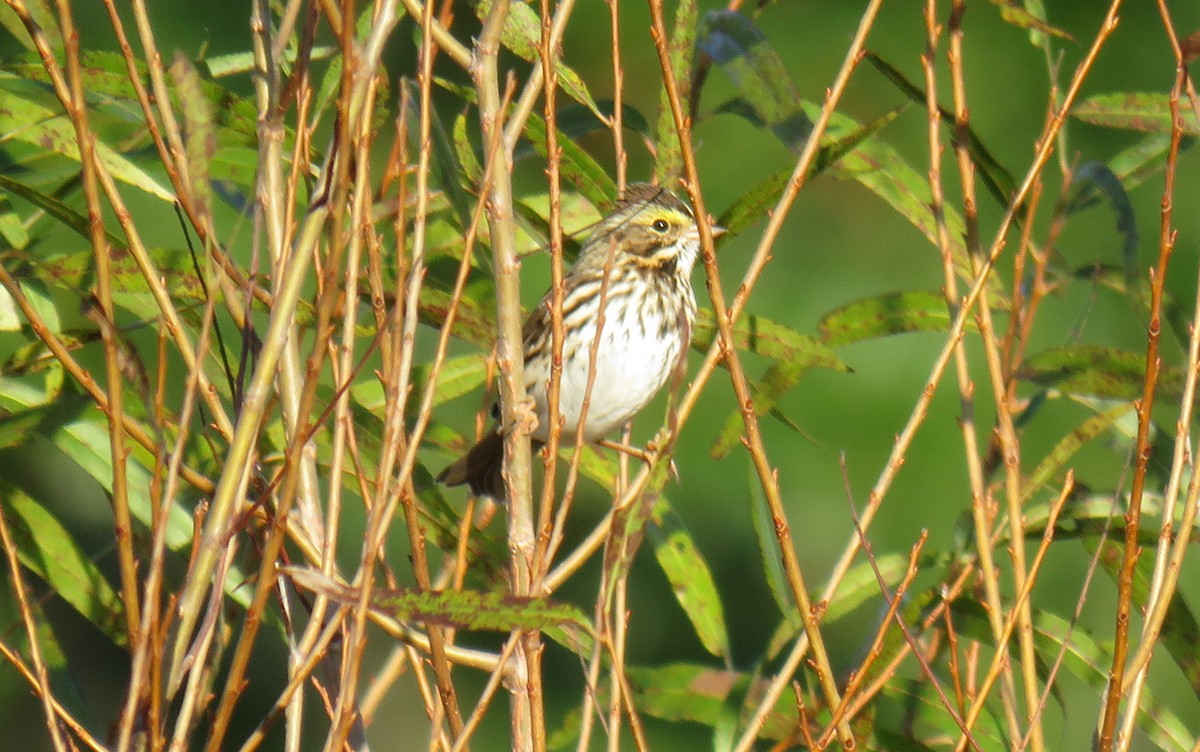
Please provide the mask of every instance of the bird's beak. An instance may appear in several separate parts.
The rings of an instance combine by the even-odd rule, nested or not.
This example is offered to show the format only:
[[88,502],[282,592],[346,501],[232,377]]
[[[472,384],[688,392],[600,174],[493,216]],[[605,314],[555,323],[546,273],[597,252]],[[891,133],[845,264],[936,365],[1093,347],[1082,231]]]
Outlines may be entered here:
[[727,229],[721,226],[717,225],[712,225],[710,228],[711,235],[714,240],[726,234],[728,231]]

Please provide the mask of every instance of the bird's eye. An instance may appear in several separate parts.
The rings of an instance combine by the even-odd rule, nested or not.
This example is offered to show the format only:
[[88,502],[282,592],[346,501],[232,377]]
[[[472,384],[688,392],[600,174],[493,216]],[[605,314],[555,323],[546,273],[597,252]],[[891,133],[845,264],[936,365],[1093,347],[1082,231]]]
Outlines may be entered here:
[[658,219],[653,222],[651,226],[653,230],[659,233],[665,233],[669,227],[669,223],[664,219]]

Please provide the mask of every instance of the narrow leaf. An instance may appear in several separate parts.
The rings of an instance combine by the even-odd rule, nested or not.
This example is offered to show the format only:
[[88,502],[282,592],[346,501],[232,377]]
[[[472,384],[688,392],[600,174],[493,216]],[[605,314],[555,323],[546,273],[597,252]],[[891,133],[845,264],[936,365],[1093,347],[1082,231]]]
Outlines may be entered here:
[[127,637],[124,631],[124,610],[121,600],[100,571],[78,546],[69,532],[43,507],[19,489],[2,485],[5,514],[11,527],[21,563],[41,578],[64,600],[108,637],[116,646],[126,645]]
[[787,615],[792,628],[798,628],[801,622],[787,582],[776,533],[777,525],[771,517],[764,493],[752,466],[747,464],[747,482],[751,500],[750,504],[754,531],[768,587],[781,613]]
[[[809,365],[793,362],[778,362],[769,367],[762,377],[751,384],[751,394],[754,412],[760,417],[775,410],[780,400],[790,392],[810,369]],[[724,458],[740,441],[744,425],[744,419],[740,411],[735,410],[727,418],[723,428],[710,450],[710,456],[715,459]]]
[[[738,350],[755,353],[776,360],[807,367],[816,367],[847,373],[851,370],[826,344],[764,317],[755,315],[745,315],[740,317],[734,327],[734,345]],[[717,328],[710,309],[702,309],[698,315],[693,335],[693,347],[700,351],[707,350],[717,336]]]
[[[630,666],[626,672],[637,708],[649,716],[673,722],[685,721],[703,724],[712,727],[721,717],[723,707],[731,694],[748,697],[751,703],[765,688],[766,681],[752,681],[750,674],[685,663],[670,663],[655,667]],[[759,732],[759,738],[774,740],[789,738],[796,732],[797,717],[793,698],[784,696],[768,714]],[[819,729],[813,729],[814,736],[819,733]]]
[[682,520],[662,497],[658,496],[653,504],[647,534],[653,546],[655,558],[671,586],[677,600],[683,609],[705,649],[717,657],[730,659],[729,641],[722,603],[716,589],[716,585],[708,566]]
[[[616,185],[606,171],[585,151],[570,139],[560,134],[559,145],[561,152],[560,168],[563,179],[574,186],[599,209],[606,211],[614,205],[617,193]],[[535,114],[531,114],[526,125],[525,135],[540,155],[546,157],[546,126],[544,121]]]
[[[0,174],[0,188],[31,203],[44,211],[60,223],[86,239],[90,239],[88,219],[83,215],[54,196],[14,179],[7,175]],[[115,235],[106,231],[109,242],[116,247],[124,247],[124,243]]]
[[[1011,174],[994,156],[974,130],[968,125],[966,132],[968,149],[984,184],[1000,206],[1007,206],[1009,198],[1015,191],[1015,182]],[[913,102],[921,106],[926,106],[926,93],[923,87],[913,82],[899,69],[875,53],[867,52],[866,59],[871,64]],[[938,112],[943,124],[949,127],[957,127],[957,122],[953,112],[939,106]]]
[[[448,198],[453,209],[460,228],[466,228],[471,222],[473,202],[464,189],[464,178],[467,174],[460,163],[457,149],[436,108],[431,108],[429,112],[433,148],[432,152],[434,165],[438,183]],[[415,109],[408,112],[413,124],[408,130],[418,151],[420,145],[415,143],[420,132],[417,122],[417,114]],[[406,82],[413,93],[412,101],[416,102],[420,101],[418,88],[415,81]]]
[[[1089,96],[1076,104],[1071,114],[1085,122],[1108,128],[1170,134],[1172,126],[1169,97],[1165,94],[1142,92],[1119,92]],[[1181,114],[1184,132],[1189,135],[1200,135],[1200,123],[1190,108],[1182,107]]]
[[[719,218],[718,223],[735,236],[743,232],[775,206],[794,171],[788,168],[768,177],[753,188],[741,194],[738,200]],[[809,179],[836,165],[840,159],[892,122],[899,114],[901,110],[895,110],[869,123],[835,139],[827,137],[821,146],[807,175]]]
[[177,51],[170,69],[184,121],[184,143],[188,169],[190,197],[201,215],[208,216],[212,209],[212,192],[209,179],[209,166],[216,149],[216,138],[212,112],[202,92],[200,78],[188,59]]
[[[693,72],[698,11],[696,0],[681,0],[677,7],[673,25],[668,42],[668,54],[681,105],[686,105],[692,101]],[[683,172],[681,145],[665,85],[659,95],[659,116],[656,131],[656,157],[655,174],[660,182],[666,183]]]
[[[511,3],[501,37],[501,44],[527,62],[539,62],[542,33],[541,19],[531,5],[523,2]],[[598,106],[580,76],[560,59],[556,59],[555,66],[557,72],[559,84],[570,96],[593,111],[599,117],[603,117]],[[482,20],[487,18],[492,6],[492,0],[478,0],[475,6],[476,16]]]
[[1080,165],[1075,172],[1075,192],[1066,209],[1070,214],[1082,207],[1094,204],[1098,196],[1105,198],[1116,217],[1116,229],[1122,240],[1122,264],[1128,280],[1138,275],[1137,261],[1138,251],[1138,231],[1132,203],[1119,177],[1107,166],[1102,163],[1091,161]]
[[[909,291],[884,294],[854,302],[833,310],[825,315],[818,326],[823,342],[830,347],[839,347],[853,343],[902,333],[949,330],[952,320],[944,297],[938,293],[922,291]],[[975,325],[968,321],[968,329]]]
[[[590,631],[590,622],[578,608],[569,604],[556,603],[544,598],[518,597],[505,592],[459,591],[426,591],[402,588],[393,590],[376,589],[371,596],[372,607],[401,621],[418,621],[456,628],[487,631],[543,630],[555,627],[571,627],[585,631]],[[357,603],[359,594],[356,588],[329,579],[319,571],[288,567],[287,571],[300,586],[347,604]]]
[[1050,25],[1042,18],[1017,4],[1014,0],[991,0],[992,4],[997,6],[1002,20],[1021,29],[1025,29],[1060,38],[1073,41],[1072,37],[1066,32]]
[[[0,88],[0,141],[15,139],[78,162],[80,158],[74,127],[68,119],[35,102],[24,98],[5,88]],[[102,141],[96,141],[96,156],[114,178],[167,202],[175,201],[173,192]]]
[[1133,410],[1133,403],[1124,403],[1086,420],[1063,438],[1042,460],[1029,476],[1021,491],[1022,503],[1028,501],[1031,496],[1058,474],[1074,454],[1088,442],[1104,433],[1118,420]]
[[786,145],[795,152],[801,150],[813,128],[813,123],[800,107],[800,98],[782,61],[759,28],[748,17],[734,11],[710,11],[705,17],[697,47],[723,69],[763,123]]
[[[1029,358],[1017,374],[1019,378],[1066,393],[1111,399],[1130,400],[1140,396],[1145,376],[1145,355],[1100,346],[1084,345],[1073,345],[1048,349]],[[1160,395],[1178,395],[1184,382],[1180,370],[1164,366],[1159,369],[1158,384]]]

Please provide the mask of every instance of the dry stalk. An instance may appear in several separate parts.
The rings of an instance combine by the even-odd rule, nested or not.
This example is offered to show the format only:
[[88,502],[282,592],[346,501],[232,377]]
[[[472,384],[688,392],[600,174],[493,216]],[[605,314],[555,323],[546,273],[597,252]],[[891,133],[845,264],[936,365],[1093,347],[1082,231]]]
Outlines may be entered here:
[[[558,72],[554,63],[562,57],[552,34],[551,0],[541,0],[542,27],[539,54],[539,64],[545,78],[543,101],[543,117],[545,122],[547,163],[549,252],[551,259],[551,360],[549,381],[546,386],[547,426],[547,440],[544,451],[544,475],[537,522],[538,539],[534,556],[535,570],[534,580],[539,581],[549,566],[550,546],[554,528],[555,483],[561,428],[559,405],[562,372],[564,335],[562,309],[565,297],[561,211],[561,149],[558,143],[557,109]],[[573,495],[570,488],[561,501],[561,515],[564,520]],[[580,414],[577,435],[582,433],[585,415]],[[531,590],[538,593],[540,586],[531,582]],[[589,388],[584,399],[591,397]]]
[[[1109,752],[1114,748],[1126,750],[1130,741],[1127,733],[1114,740],[1121,701],[1127,690],[1125,679],[1130,620],[1134,609],[1133,579],[1141,548],[1139,539],[1143,495],[1151,452],[1152,412],[1157,389],[1160,365],[1159,346],[1163,305],[1164,284],[1176,237],[1172,224],[1174,191],[1179,150],[1184,127],[1179,102],[1188,74],[1181,59],[1169,98],[1172,120],[1170,143],[1166,162],[1161,214],[1158,261],[1150,276],[1150,318],[1147,330],[1146,364],[1142,395],[1137,404],[1138,423],[1134,468],[1127,511],[1124,516],[1125,534],[1123,557],[1117,583],[1118,589],[1112,662],[1099,726],[1097,747],[1100,752]],[[1130,703],[1127,710],[1128,727],[1138,712],[1137,703]],[[1176,462],[1182,471],[1182,448],[1187,442],[1177,442]],[[1168,537],[1171,518],[1164,509],[1163,521]],[[1169,541],[1161,540],[1159,558],[1164,554]],[[1149,659],[1148,650],[1140,669],[1144,669]],[[1181,432],[1186,424],[1181,422]]]
[[[1005,246],[1005,239],[1018,211],[1032,190],[1053,149],[1055,135],[1062,127],[1100,51],[1115,29],[1121,0],[1113,0],[1102,24],[1084,58],[1076,69],[1062,105],[1048,122],[1039,141],[1035,156],[1001,220],[986,257],[981,260],[977,272],[964,296],[950,326],[946,344],[935,360],[931,373],[905,426],[895,440],[892,451],[861,513],[865,530],[870,523],[895,479],[914,438],[928,413],[929,404],[943,376],[956,344],[963,336],[968,317],[973,315],[973,310],[996,262]],[[830,600],[850,568],[858,552],[858,537],[852,537],[827,583],[822,599]]]
[[[1013,608],[1009,611],[997,642],[991,663],[977,691],[973,702],[965,717],[966,726],[955,750],[963,750],[968,743],[974,744],[968,735],[983,709],[993,683],[1001,672],[1003,664],[1007,662],[1007,643],[1014,629],[1018,627],[1021,619],[1019,606],[1027,603],[1039,570],[1054,536],[1055,523],[1074,486],[1073,472],[1069,472],[1058,498],[1052,506],[1042,540],[1023,586],[1015,595]],[[1032,696],[1029,700],[1031,712],[1040,714],[1041,704],[1034,703]],[[1031,738],[1034,732],[1032,726],[1025,738]]]
[[[991,545],[990,494],[986,483],[976,427],[974,404],[974,387],[963,341],[959,339],[954,346],[954,358],[962,414],[960,423],[971,493],[971,506],[979,568],[984,587],[988,617],[994,639],[998,641],[1002,628],[1003,608]],[[931,205],[937,225],[939,248],[941,252],[944,292],[950,312],[960,307],[957,278],[951,252],[952,243],[946,223],[941,178],[941,134],[935,75],[934,51],[938,37],[934,2],[926,4],[926,24],[930,38],[930,47],[924,60],[929,132]],[[964,221],[966,229],[966,246],[973,261],[978,255],[978,225],[975,204],[973,169],[969,153],[965,152],[965,135],[968,125],[962,69],[962,3],[955,2],[949,30],[950,46],[947,54],[953,84],[956,125],[955,144],[964,196]],[[1003,669],[1002,700],[1007,722],[1011,728],[1018,728],[1014,685],[1010,667],[1006,662]],[[981,310],[988,304],[984,290],[981,294]]]
[[[1179,533],[1174,533],[1175,509],[1183,472],[1192,459],[1190,453],[1190,434],[1200,360],[1200,296],[1193,314],[1187,357],[1184,388],[1180,400],[1179,416],[1176,422],[1175,449],[1163,507],[1160,533],[1150,591],[1147,595],[1140,643],[1128,666],[1121,690],[1128,698],[1125,720],[1117,742],[1122,750],[1127,749],[1140,704],[1141,692],[1148,675],[1148,667],[1169,607],[1175,595],[1179,577],[1197,512],[1197,504],[1200,497],[1200,470],[1193,467],[1178,527]],[[1164,189],[1161,233],[1163,243],[1175,240],[1171,226],[1171,197],[1178,153],[1180,130],[1182,122],[1180,97],[1183,93],[1178,86],[1171,91],[1172,136],[1167,159],[1168,182]],[[1178,83],[1186,90],[1194,114],[1198,103],[1166,3],[1158,2],[1159,10],[1178,63]]]

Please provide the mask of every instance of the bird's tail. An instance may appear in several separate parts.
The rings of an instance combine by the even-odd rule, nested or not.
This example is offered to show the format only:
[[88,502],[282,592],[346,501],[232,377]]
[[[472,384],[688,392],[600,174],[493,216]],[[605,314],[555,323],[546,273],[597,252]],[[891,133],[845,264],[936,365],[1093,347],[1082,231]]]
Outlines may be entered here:
[[469,485],[473,494],[489,496],[497,500],[505,500],[506,493],[503,475],[504,440],[502,435],[493,429],[488,431],[465,455],[443,470],[436,479],[447,486]]

